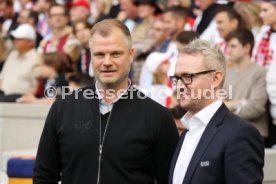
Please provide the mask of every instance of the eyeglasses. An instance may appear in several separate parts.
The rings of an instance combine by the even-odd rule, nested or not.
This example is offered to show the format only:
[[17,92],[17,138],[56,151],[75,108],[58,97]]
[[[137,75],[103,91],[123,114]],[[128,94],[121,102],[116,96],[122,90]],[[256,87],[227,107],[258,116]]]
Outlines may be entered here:
[[180,76],[174,75],[175,76],[170,76],[170,79],[174,86],[175,85],[176,85],[179,79],[180,80],[181,80],[182,83],[186,85],[188,85],[192,83],[194,81],[192,80],[193,78],[194,77],[198,75],[201,75],[216,71],[217,70],[206,70],[208,71],[204,71],[196,73],[184,73]]
[[49,14],[50,17],[61,17],[65,16],[65,13],[57,13],[53,14]]

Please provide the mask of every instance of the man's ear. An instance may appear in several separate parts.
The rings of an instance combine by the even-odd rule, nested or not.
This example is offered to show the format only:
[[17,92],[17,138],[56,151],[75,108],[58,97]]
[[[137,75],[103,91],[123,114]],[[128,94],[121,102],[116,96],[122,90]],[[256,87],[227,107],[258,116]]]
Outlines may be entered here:
[[132,63],[134,59],[135,54],[135,50],[136,49],[132,48],[129,50],[130,54],[130,62]]
[[222,86],[223,78],[224,80],[224,73],[222,71],[218,70],[219,71],[215,71],[213,75],[213,84],[214,88],[218,88]]
[[250,54],[250,53],[252,46],[248,43],[243,46],[249,54]]
[[233,29],[234,29],[238,28],[239,24],[238,20],[234,19],[230,21],[230,24]]

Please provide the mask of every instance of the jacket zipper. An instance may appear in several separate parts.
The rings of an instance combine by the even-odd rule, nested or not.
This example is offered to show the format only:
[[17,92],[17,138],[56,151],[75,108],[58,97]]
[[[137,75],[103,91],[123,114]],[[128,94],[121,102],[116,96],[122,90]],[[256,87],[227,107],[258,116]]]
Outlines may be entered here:
[[100,130],[99,145],[99,150],[98,165],[97,183],[98,184],[100,184],[100,179],[101,169],[101,165],[102,151],[105,138],[106,133],[109,123],[110,118],[115,104],[113,104],[113,106],[110,112],[109,116],[107,120],[107,124],[106,124],[103,136],[103,140],[101,137],[102,127],[101,116],[101,112],[100,115]]

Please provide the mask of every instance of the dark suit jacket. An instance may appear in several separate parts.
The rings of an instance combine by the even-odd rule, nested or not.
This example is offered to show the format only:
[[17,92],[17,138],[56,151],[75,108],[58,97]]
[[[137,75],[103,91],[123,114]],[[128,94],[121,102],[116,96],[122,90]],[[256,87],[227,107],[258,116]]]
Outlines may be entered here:
[[[231,113],[229,111],[225,105],[223,104],[214,115],[207,126],[200,140],[189,165],[184,179],[183,184],[225,184],[223,183],[232,184],[261,184],[263,179],[264,151],[263,139],[257,130],[252,126]],[[186,132],[184,132],[181,136],[173,158],[171,165],[169,183],[171,184],[173,180],[173,174],[175,166]]]

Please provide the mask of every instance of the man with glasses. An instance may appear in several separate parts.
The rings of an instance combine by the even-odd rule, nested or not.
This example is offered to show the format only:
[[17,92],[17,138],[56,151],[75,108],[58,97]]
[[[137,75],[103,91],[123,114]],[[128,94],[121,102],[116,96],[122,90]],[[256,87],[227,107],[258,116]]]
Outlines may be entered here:
[[48,21],[51,28],[52,32],[41,41],[40,46],[38,49],[40,53],[59,52],[66,54],[71,61],[75,61],[79,58],[81,49],[80,45],[80,41],[75,38],[73,34],[72,29],[68,24],[69,20],[68,13],[67,9],[62,5],[56,4],[52,4],[54,5],[51,5],[48,11]]
[[262,183],[263,178],[264,152],[263,140],[257,129],[232,114],[223,103],[221,99],[222,89],[225,73],[225,59],[219,47],[214,45],[208,41],[200,40],[193,40],[184,50],[180,55],[175,68],[175,75],[170,78],[172,82],[176,87],[181,107],[188,111],[181,120],[186,128],[181,137],[172,160],[171,166],[169,183],[178,184],[206,184],[223,183],[234,184],[243,183],[245,184]]

